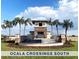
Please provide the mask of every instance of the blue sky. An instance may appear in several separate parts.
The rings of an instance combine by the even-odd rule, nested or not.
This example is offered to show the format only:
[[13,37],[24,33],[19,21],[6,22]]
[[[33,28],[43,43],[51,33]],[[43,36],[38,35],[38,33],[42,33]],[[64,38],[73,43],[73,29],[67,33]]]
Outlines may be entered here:
[[[3,24],[3,20],[12,20],[16,17],[20,17],[24,16],[26,18],[31,17],[29,18],[35,19],[39,20],[37,19],[44,19],[52,17],[50,18],[55,19],[60,19],[58,20],[62,22],[64,18],[65,19],[71,19],[71,22],[72,20],[74,24],[74,28],[72,28],[71,32],[70,29],[68,34],[72,34],[70,33],[77,35],[78,29],[77,31],[78,27],[78,24],[77,15],[78,17],[77,12],[78,14],[77,5],[77,0],[2,0],[1,3],[1,21]],[[18,30],[15,26],[13,30],[12,29],[12,34],[16,34]],[[3,35],[4,34],[8,34],[8,29],[4,30],[2,30]],[[30,28],[33,28],[28,26],[28,30],[30,31]],[[27,29],[26,32],[28,32]],[[60,32],[62,32],[61,30]],[[17,26],[18,28],[18,25]]]
[[2,20],[7,19],[12,19],[13,18],[22,11],[23,11],[28,7],[42,6],[53,6],[55,9],[58,8],[58,0],[2,0],[1,3],[2,1],[1,5],[2,9],[1,7],[2,13]]

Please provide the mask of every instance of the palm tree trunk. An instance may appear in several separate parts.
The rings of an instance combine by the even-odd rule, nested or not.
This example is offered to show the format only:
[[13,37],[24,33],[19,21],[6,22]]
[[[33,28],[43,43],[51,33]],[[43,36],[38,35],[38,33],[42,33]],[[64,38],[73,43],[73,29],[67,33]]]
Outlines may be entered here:
[[9,37],[10,35],[10,26],[9,28]]
[[67,43],[67,28],[65,31],[65,35],[66,41]]
[[51,24],[51,35],[53,32],[53,28]]
[[57,34],[58,37],[58,26],[56,26]]
[[25,34],[25,28],[26,26],[24,24],[24,36]]
[[21,35],[21,25],[19,23],[19,35]]

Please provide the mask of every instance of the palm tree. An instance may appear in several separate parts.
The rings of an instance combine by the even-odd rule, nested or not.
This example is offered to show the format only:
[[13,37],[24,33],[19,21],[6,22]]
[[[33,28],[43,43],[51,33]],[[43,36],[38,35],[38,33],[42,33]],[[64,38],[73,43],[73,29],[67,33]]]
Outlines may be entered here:
[[11,29],[13,26],[12,27],[12,22],[7,20],[4,21],[5,27],[5,28],[9,28],[9,35],[10,37]]
[[51,34],[53,30],[53,28],[52,26],[54,25],[50,17],[50,21],[48,23],[51,27]]
[[25,34],[25,30],[27,24],[28,26],[28,22],[31,26],[32,24],[32,23],[30,18],[26,18],[28,19],[24,20],[24,36]]
[[6,29],[8,27],[4,24],[1,25],[2,29]]
[[65,33],[66,41],[67,43],[67,31],[68,29],[73,27],[73,22],[69,20],[71,19],[66,20],[68,19],[64,20],[63,24],[63,28],[65,28]]
[[1,27],[2,29],[6,29],[8,27],[4,24],[2,24]]
[[57,26],[56,27],[57,33],[58,36],[58,25],[60,25],[60,23],[58,19],[53,21],[53,25]]
[[16,25],[19,24],[19,35],[21,35],[21,26],[24,22],[24,17],[18,18],[20,17],[16,17],[13,22],[14,24],[12,25]]
[[27,24],[28,26],[27,21],[28,23],[27,19],[24,21],[24,36],[25,34],[25,30]]

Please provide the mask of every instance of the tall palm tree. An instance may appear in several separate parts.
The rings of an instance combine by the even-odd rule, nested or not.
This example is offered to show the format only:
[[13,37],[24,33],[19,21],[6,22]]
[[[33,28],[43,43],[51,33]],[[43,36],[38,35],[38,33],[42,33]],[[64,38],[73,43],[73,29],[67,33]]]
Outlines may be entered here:
[[57,26],[56,27],[57,33],[57,36],[59,34],[58,31],[58,25],[60,25],[60,23],[58,19],[53,21],[53,25]]
[[65,33],[66,41],[67,43],[67,31],[68,29],[73,27],[73,22],[69,20],[71,19],[65,19],[67,20],[64,20],[63,24],[63,28],[65,28]]
[[26,18],[28,19],[24,20],[24,36],[25,34],[25,29],[29,22],[30,25],[32,25],[31,19],[30,18]]
[[21,26],[24,22],[24,17],[18,18],[20,17],[16,17],[13,22],[15,26],[16,25],[19,24],[19,35],[21,35]]
[[9,28],[9,36],[11,35],[10,32],[11,34],[11,29],[13,26],[12,27],[12,22],[7,20],[5,20],[4,23],[6,26],[6,28]]
[[28,26],[28,22],[27,19],[25,20],[24,21],[24,36],[25,34],[25,30],[27,24]]
[[51,19],[50,17],[50,21],[48,23],[51,27],[51,34],[53,31],[53,27],[52,26],[54,25],[52,20]]

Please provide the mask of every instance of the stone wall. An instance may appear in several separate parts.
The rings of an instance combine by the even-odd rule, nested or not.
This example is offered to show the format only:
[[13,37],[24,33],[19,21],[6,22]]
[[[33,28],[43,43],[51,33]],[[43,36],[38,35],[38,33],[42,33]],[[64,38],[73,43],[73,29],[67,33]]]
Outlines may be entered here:
[[78,41],[78,36],[72,37],[73,36],[68,36],[67,39],[73,41]]

